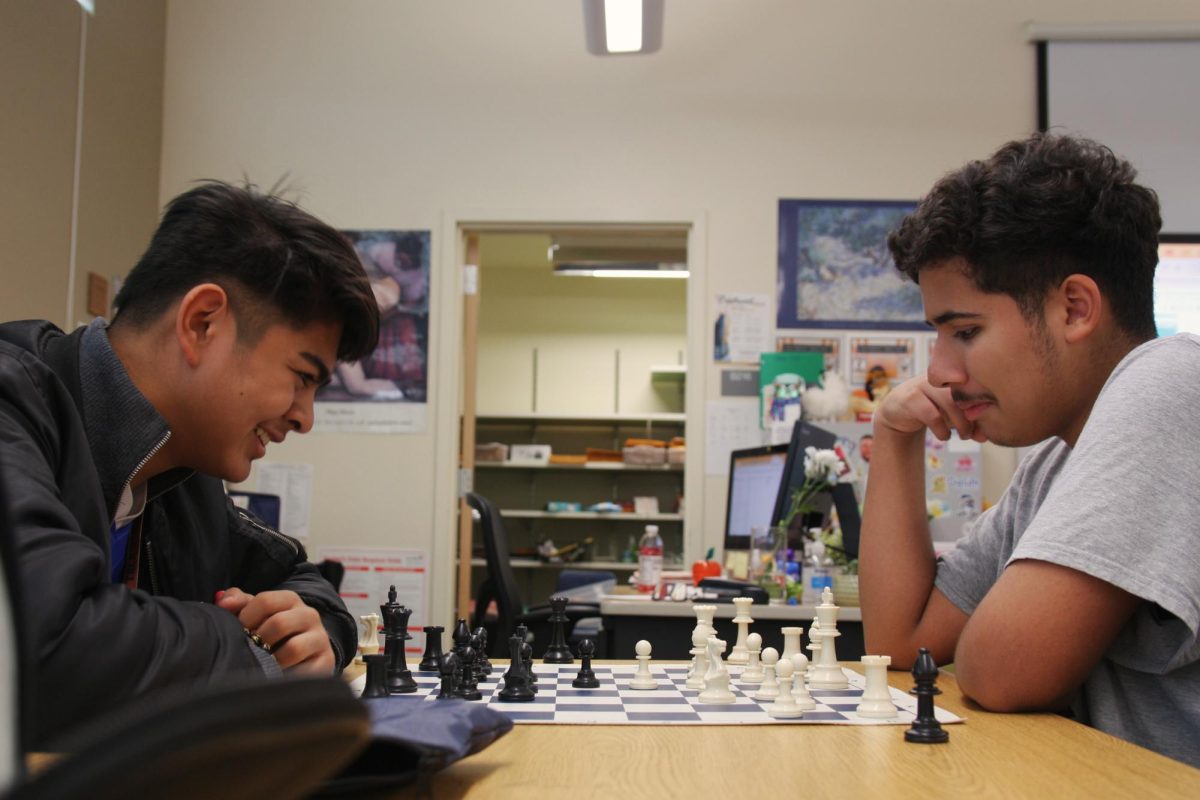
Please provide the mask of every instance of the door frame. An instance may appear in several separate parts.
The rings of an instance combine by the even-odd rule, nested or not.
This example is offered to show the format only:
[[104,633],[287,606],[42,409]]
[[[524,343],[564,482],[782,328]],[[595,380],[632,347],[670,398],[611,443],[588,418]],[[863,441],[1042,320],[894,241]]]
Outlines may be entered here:
[[[560,227],[580,228],[595,227],[665,225],[687,230],[688,265],[686,355],[688,370],[685,393],[687,447],[684,495],[686,499],[683,560],[686,565],[701,555],[704,531],[704,404],[710,359],[707,292],[707,213],[695,210],[587,210],[573,213],[556,210],[505,211],[468,209],[443,211],[441,228],[446,246],[440,247],[436,334],[431,357],[438,366],[438,405],[448,413],[433,413],[435,470],[431,575],[430,619],[453,620],[456,613],[460,446],[464,383],[464,271],[467,234],[540,231]],[[477,283],[481,294],[487,290],[482,275]]]

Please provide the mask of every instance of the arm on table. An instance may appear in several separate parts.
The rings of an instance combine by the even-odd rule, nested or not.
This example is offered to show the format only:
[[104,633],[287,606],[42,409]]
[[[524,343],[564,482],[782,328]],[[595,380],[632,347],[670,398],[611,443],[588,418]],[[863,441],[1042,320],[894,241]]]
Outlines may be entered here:
[[924,376],[906,381],[888,394],[874,416],[874,449],[865,502],[860,547],[860,589],[866,649],[870,653],[891,655],[894,668],[910,667],[920,647],[928,647],[937,664],[950,663],[967,616],[934,587],[936,567],[927,520],[924,462],[927,430],[942,440],[949,438],[952,425],[965,438],[973,438],[973,427],[951,401],[949,390],[934,388]]

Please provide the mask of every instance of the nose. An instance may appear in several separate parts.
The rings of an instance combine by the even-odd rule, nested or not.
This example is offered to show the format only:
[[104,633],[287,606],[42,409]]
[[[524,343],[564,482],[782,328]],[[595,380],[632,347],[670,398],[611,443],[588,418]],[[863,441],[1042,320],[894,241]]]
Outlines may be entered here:
[[928,380],[934,386],[940,388],[962,384],[966,382],[966,374],[961,361],[954,347],[939,334],[935,340],[927,373]]
[[288,424],[296,433],[305,434],[312,430],[314,418],[314,392],[304,392],[296,397],[295,401],[286,416]]

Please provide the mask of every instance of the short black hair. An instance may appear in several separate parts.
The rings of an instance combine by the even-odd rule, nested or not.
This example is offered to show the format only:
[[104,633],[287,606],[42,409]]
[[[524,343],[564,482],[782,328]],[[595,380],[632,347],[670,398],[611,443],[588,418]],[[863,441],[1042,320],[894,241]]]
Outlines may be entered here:
[[1040,133],[1004,145],[986,161],[973,161],[942,178],[887,240],[897,268],[916,283],[922,269],[956,257],[964,260],[969,277],[981,291],[1008,295],[1016,301],[1027,319],[1039,318],[1046,294],[1070,274],[1081,273],[1094,279],[1109,302],[1118,326],[1136,342],[1156,337],[1153,307],[1153,284],[1161,219],[1156,192],[1135,182],[1136,170],[1106,147],[1088,139],[1053,133]]
[[272,323],[281,320],[297,329],[316,322],[337,323],[343,327],[336,357],[344,361],[360,360],[375,349],[380,324],[379,311],[366,274],[352,245],[343,235],[290,201],[251,185],[237,186],[218,181],[206,181],[170,201],[145,253],[129,273],[115,299],[114,323],[143,327],[161,314],[195,285],[211,281],[225,288],[239,323],[239,338],[254,340]]

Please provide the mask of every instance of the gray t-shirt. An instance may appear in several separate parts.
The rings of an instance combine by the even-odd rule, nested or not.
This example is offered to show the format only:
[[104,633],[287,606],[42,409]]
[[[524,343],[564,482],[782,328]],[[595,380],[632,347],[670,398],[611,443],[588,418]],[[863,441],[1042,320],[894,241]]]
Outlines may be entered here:
[[1073,451],[1058,437],[1040,444],[1024,459],[1000,503],[980,516],[960,545],[939,562],[936,585],[961,611],[971,614],[1010,562],[1030,558],[1066,566],[1108,582],[1145,600],[1086,680],[1076,710],[1081,719],[1107,732],[1200,768],[1200,489],[1200,337],[1183,334],[1141,344],[1120,362],[1101,391]]

